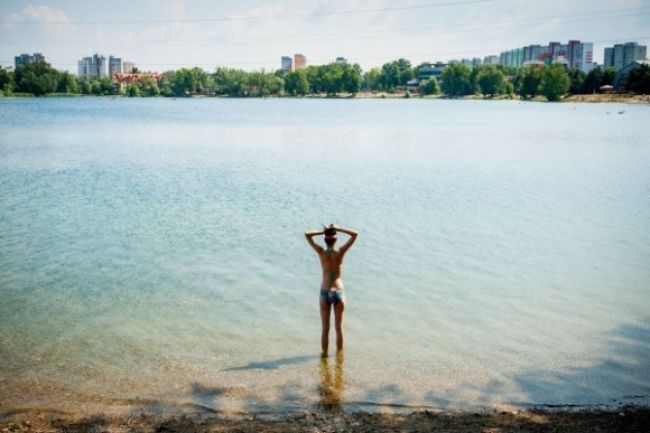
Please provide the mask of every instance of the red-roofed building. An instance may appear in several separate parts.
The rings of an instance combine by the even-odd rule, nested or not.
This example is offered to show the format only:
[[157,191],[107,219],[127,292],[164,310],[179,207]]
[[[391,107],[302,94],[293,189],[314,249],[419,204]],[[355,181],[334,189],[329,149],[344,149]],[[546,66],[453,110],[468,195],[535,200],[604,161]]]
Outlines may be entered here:
[[150,78],[158,82],[160,81],[163,75],[161,73],[153,72],[148,72],[146,73],[118,73],[114,75],[114,79],[119,87],[120,91],[124,91],[124,88],[129,84],[138,82],[145,78]]

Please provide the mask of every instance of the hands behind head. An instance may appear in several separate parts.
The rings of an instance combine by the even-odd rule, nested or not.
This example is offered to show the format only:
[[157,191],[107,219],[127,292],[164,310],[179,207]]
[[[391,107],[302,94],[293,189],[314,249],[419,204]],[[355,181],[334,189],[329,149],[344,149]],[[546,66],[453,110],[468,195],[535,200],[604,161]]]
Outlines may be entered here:
[[323,228],[323,233],[327,235],[328,235],[328,232],[330,232],[329,235],[335,235],[338,228],[335,224],[331,224],[328,226],[329,225],[324,225]]

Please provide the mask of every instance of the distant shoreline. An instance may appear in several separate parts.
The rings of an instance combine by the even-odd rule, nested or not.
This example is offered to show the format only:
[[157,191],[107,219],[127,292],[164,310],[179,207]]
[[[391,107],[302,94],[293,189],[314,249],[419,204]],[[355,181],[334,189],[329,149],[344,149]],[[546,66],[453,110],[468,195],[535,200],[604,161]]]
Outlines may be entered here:
[[[334,96],[323,94],[312,94],[301,96],[284,95],[235,97],[224,95],[192,95],[184,97],[157,96],[145,97],[131,97],[123,95],[97,95],[75,94],[49,94],[42,96],[22,93],[0,96],[0,100],[5,99],[30,98],[46,98],[59,97],[63,98],[82,97],[95,97],[116,99],[117,98],[133,98],[137,99],[158,98],[176,99],[195,98],[247,99],[376,99],[405,99],[428,100],[467,100],[498,101],[509,100],[527,102],[550,102],[540,95],[530,99],[525,99],[518,96],[499,95],[494,97],[485,97],[481,95],[471,95],[459,97],[452,97],[445,95],[423,95],[400,93],[376,92],[361,92],[354,95],[350,94],[338,94]],[[650,104],[650,95],[618,94],[578,94],[566,96],[557,102],[584,103],[615,103],[638,104]]]

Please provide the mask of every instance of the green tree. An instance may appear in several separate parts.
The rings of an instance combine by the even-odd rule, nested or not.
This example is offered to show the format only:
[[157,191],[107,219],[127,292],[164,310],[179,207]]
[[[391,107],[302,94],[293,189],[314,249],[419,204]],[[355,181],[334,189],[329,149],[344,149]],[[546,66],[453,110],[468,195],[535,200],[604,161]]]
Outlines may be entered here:
[[432,95],[440,93],[440,88],[437,80],[433,75],[423,82],[420,86],[420,90],[421,94],[426,95]]
[[650,65],[646,64],[642,64],[639,68],[630,71],[626,84],[626,90],[639,94],[650,94]]
[[375,91],[382,90],[381,77],[381,70],[378,68],[373,68],[368,71],[364,73],[362,80],[362,89],[369,91]]
[[284,87],[284,83],[283,79],[271,73],[259,72],[253,72],[247,73],[243,71],[240,71],[244,79],[244,96],[251,96],[262,97],[280,93]]
[[503,93],[509,95],[511,98],[514,93],[514,86],[510,81],[506,81],[504,86],[504,90]]
[[604,74],[602,68],[599,66],[595,66],[597,67],[592,68],[586,76],[583,84],[582,93],[589,94],[598,92],[600,88],[603,84],[603,76]]
[[8,94],[12,93],[14,85],[14,73],[11,71],[0,67],[0,89],[3,93]]
[[545,67],[542,75],[542,79],[540,85],[540,92],[550,101],[557,101],[568,92],[570,85],[570,79],[565,66],[560,64],[552,64]]
[[493,65],[485,65],[480,70],[478,76],[478,82],[481,93],[492,97],[496,94],[501,94],[506,93],[506,87],[507,81],[504,73]]
[[98,96],[102,95],[102,86],[99,80],[97,79],[93,79],[95,80],[91,80],[90,84],[91,88],[90,93],[94,95]]
[[617,71],[615,67],[611,66],[608,67],[607,66],[603,72],[602,86],[603,85],[612,85],[614,77]]
[[89,79],[85,78],[81,78],[80,80],[79,78],[79,89],[80,93],[87,95],[90,95],[92,92],[91,82]]
[[315,66],[311,65],[304,69],[310,88],[311,93],[319,93],[323,92],[322,79],[322,74],[323,68],[319,66]]
[[470,80],[470,70],[467,66],[457,63],[456,64],[452,64],[445,68],[441,75],[442,84],[441,85],[442,90],[446,95],[453,96],[459,96],[471,94],[472,90]]
[[[138,82],[139,92],[142,96],[151,97],[160,95],[160,90],[158,84],[154,78],[148,77],[144,77]],[[136,96],[138,95],[133,95]]]
[[138,83],[134,82],[135,83],[129,83],[127,86],[126,90],[126,94],[130,97],[140,97],[141,95],[140,87]]
[[102,77],[100,80],[101,91],[102,95],[112,95],[116,93],[115,88],[115,86],[111,78],[106,77]]
[[571,68],[567,70],[570,81],[569,94],[580,94],[584,92],[584,83],[586,78],[586,74],[578,68]]
[[357,64],[352,65],[346,64],[343,66],[342,87],[344,91],[354,95],[360,91],[362,79],[361,76],[362,72],[361,67]]
[[21,92],[31,93],[38,96],[56,92],[58,85],[60,73],[45,62],[36,62],[23,65],[17,68],[15,72],[15,79],[17,90]]
[[497,69],[498,69],[507,77],[514,77],[517,75],[520,68],[515,66],[505,65],[496,65]]
[[400,72],[400,80],[399,85],[405,86],[409,80],[414,79],[415,75],[410,62],[405,59],[401,58],[396,61]]
[[225,95],[236,97],[247,96],[247,89],[249,84],[246,75],[244,71],[228,68],[217,68],[212,77],[214,84],[216,94]]
[[265,73],[264,76],[265,84],[265,88],[268,95],[280,95],[284,90],[284,80],[280,77],[276,76],[275,74],[269,73]]
[[200,68],[196,67],[192,68],[184,68],[174,71],[169,71],[164,73],[161,85],[167,96],[188,96],[200,93],[207,92],[214,84],[209,74]]
[[520,69],[516,81],[517,87],[515,91],[525,99],[529,99],[539,94],[540,86],[542,78],[542,73],[545,68],[541,65],[531,64]]
[[343,80],[344,70],[341,64],[331,63],[327,65],[321,66],[321,84],[325,93],[329,96],[335,96],[339,92],[343,91]]
[[80,87],[77,78],[68,72],[62,72],[60,76],[58,83],[57,92],[62,93],[76,94],[80,92]]
[[471,91],[470,93],[481,93],[481,90],[479,82],[479,76],[482,71],[487,65],[480,65],[470,68],[470,72],[469,79]]
[[381,72],[381,84],[383,89],[389,91],[394,91],[395,87],[400,85],[400,73],[399,66],[395,62],[383,64]]
[[381,84],[384,90],[393,91],[398,86],[405,86],[408,80],[414,78],[414,72],[410,62],[405,59],[401,58],[399,59],[383,65],[381,71]]
[[302,69],[297,71],[288,73],[284,80],[286,93],[293,96],[300,95],[306,95],[309,91],[309,82],[306,74]]

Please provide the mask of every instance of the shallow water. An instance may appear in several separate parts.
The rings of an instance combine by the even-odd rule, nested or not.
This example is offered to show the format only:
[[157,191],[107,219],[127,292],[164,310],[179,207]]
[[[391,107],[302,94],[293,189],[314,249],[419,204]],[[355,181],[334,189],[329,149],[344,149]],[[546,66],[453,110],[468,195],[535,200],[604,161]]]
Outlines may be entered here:
[[[128,411],[197,410],[277,412],[323,408],[423,407],[448,408],[648,402],[650,393],[650,170],[649,107],[612,104],[556,104],[484,101],[271,99],[267,100],[51,98],[0,99],[0,413],[27,407],[93,411],[116,407]],[[318,262],[301,233],[331,222],[356,228],[362,233],[348,255],[343,276],[347,293],[345,359],[319,360]]]

